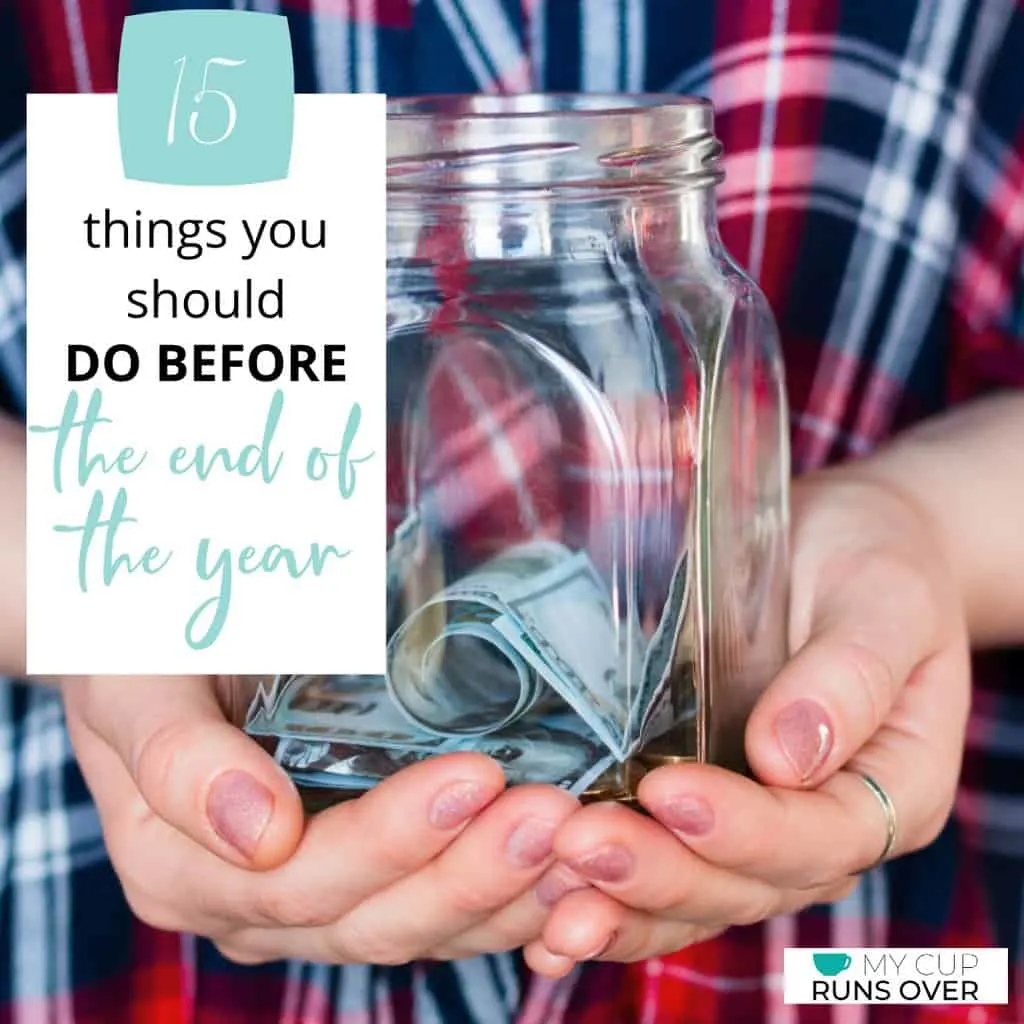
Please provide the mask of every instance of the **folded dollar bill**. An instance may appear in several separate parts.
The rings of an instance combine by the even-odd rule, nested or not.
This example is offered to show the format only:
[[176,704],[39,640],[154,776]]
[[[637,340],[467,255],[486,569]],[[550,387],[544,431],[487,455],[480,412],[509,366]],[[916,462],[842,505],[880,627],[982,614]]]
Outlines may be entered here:
[[474,750],[492,758],[501,765],[510,785],[529,782],[551,784],[579,795],[612,766],[614,760],[588,732],[573,712],[566,710],[527,724],[520,723],[505,732],[472,739],[450,740],[441,747],[419,748],[411,746],[369,747],[364,744],[337,740],[284,737],[278,744],[276,756],[279,763],[300,783],[326,788],[366,789],[404,768],[435,754],[460,750]]
[[[671,663],[690,594],[689,562],[685,556],[675,565],[664,610],[649,642],[634,615],[624,615],[587,555],[546,539],[513,547],[414,606],[388,642],[387,673],[382,677],[322,676],[281,677],[262,683],[245,726],[250,734],[279,740],[278,759],[299,783],[361,790],[424,756],[459,750],[477,750],[501,762],[510,781],[546,781],[579,793],[613,764],[628,759],[641,743],[675,725],[688,712],[669,691]],[[396,544],[407,558],[417,545],[415,524],[405,523]],[[404,576],[392,569],[394,584]]]
[[413,749],[428,751],[436,750],[446,742],[445,737],[418,729],[401,714],[390,699],[382,677],[342,676],[294,676],[280,678],[274,701],[254,708],[245,729],[250,735],[360,743],[382,748]]
[[[516,546],[432,598],[395,633],[387,683],[398,707],[420,728],[445,734],[479,734],[503,728],[531,710],[550,688],[588,724],[613,755],[623,761],[664,724],[671,664],[689,599],[691,576],[686,553],[676,563],[658,625],[649,642],[640,629],[637,616],[613,612],[611,594],[585,554],[548,540]],[[409,636],[418,630],[419,615],[434,615],[440,605],[446,611],[425,647],[409,643]]]

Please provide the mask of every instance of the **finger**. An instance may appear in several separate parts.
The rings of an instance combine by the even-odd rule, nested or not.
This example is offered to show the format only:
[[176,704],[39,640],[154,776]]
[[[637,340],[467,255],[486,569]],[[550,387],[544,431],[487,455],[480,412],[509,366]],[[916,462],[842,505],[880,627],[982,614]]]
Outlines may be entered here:
[[357,962],[406,962],[412,959],[459,960],[520,949],[540,936],[550,908],[540,903],[532,891],[527,891],[491,917],[436,948],[412,952],[413,942],[386,946],[376,934],[360,948],[339,948],[335,938],[324,928],[253,928],[236,930],[225,946],[232,959],[248,962],[267,962],[284,958],[334,963]]
[[[508,949],[522,947],[527,966],[537,975],[556,980],[570,973],[580,961],[593,960],[631,962],[671,953],[719,935],[725,927],[696,925],[663,919],[640,912],[628,910],[594,888],[585,891],[596,899],[577,900],[576,894],[585,895],[584,890],[574,890],[572,901],[567,899],[549,919],[543,932],[499,948]],[[299,929],[286,931],[258,929],[236,934],[218,946],[231,959],[244,964],[259,964],[287,958],[314,962],[324,958],[324,947],[319,930]],[[857,879],[847,879],[842,884],[810,891],[789,891],[782,898],[780,913],[792,913],[815,904],[830,903],[844,898],[856,887]],[[455,960],[501,950],[459,941],[432,953],[434,959]],[[521,897],[517,904],[525,904],[527,898]]]
[[430,955],[435,959],[449,959],[522,948],[538,937],[553,905],[567,893],[589,887],[588,883],[569,868],[559,863],[552,863],[544,872],[530,891],[521,895],[512,903],[481,924],[475,926]]
[[495,761],[472,752],[436,756],[404,769],[355,800],[331,808],[311,818],[296,853],[282,867],[254,881],[243,898],[253,908],[251,924],[266,926],[315,927],[332,923],[375,894],[425,867],[455,839],[475,815],[481,812],[504,790],[505,778]]
[[808,889],[796,889],[784,890],[776,916],[795,914],[815,906],[825,906],[843,902],[853,894],[860,884],[862,876],[858,875],[845,878],[833,883]]
[[527,944],[523,951],[524,960],[533,973],[551,980],[558,980],[569,974],[577,965],[576,961],[551,953],[540,939],[536,939]]
[[[580,961],[592,960],[631,962],[669,953],[719,935],[725,926],[713,925],[703,926],[666,919],[628,909],[596,889],[576,890],[559,904],[540,935],[503,948],[523,947],[524,959],[533,972],[555,980],[568,974]],[[286,959],[328,963],[349,962],[325,945],[322,929],[252,929],[235,934],[218,945],[229,958],[244,964],[257,964]],[[791,891],[784,894],[780,912],[791,913],[817,903],[827,903],[844,898],[858,882],[850,878],[839,885],[809,891]],[[457,942],[431,953],[431,959],[461,959],[491,950]],[[383,961],[367,957],[358,962],[404,962],[392,957]]]
[[216,856],[151,812],[146,806],[125,767],[113,750],[79,723],[69,720],[77,761],[85,775],[103,827],[104,842],[126,898],[136,918],[161,931],[213,935],[239,925],[224,897],[231,889],[231,876],[253,877],[251,873]]
[[553,905],[569,892],[590,887],[587,882],[570,869],[560,863],[552,863],[542,874],[530,891],[522,894],[509,905],[485,921],[460,935],[431,955],[434,959],[446,959],[521,948],[538,937]]
[[[237,870],[217,871],[183,841],[161,833],[157,845],[144,845],[137,829],[119,828],[131,841],[125,845],[122,869],[139,878],[138,890],[151,902],[146,890],[163,889],[172,878],[174,899],[196,930],[207,934],[213,921],[269,928],[314,928],[330,923],[372,895],[427,864],[449,844],[473,815],[488,805],[504,788],[503,772],[495,762],[476,753],[439,756],[399,772],[358,799],[327,810],[310,821],[294,855],[284,866],[258,874]],[[117,773],[97,762],[93,774],[107,785]],[[115,806],[131,791],[130,784],[111,794]],[[104,744],[93,745],[94,753],[107,749]]]
[[884,845],[879,809],[862,783],[843,772],[813,792],[768,788],[737,774],[711,766],[682,765],[660,767],[643,779],[637,797],[649,812],[700,858],[723,869],[779,887],[805,887],[852,873],[875,858]]
[[302,808],[297,792],[285,773],[261,747],[226,719],[209,677],[112,677],[66,681],[63,687],[69,718],[77,718],[117,754],[151,811],[209,851],[234,864],[263,870],[281,863],[293,852],[302,832]]
[[607,951],[619,930],[635,913],[601,891],[592,888],[574,892],[563,898],[550,914],[540,940],[548,954],[580,963],[596,959]]
[[553,956],[579,962],[592,961],[635,962],[656,956],[669,954],[718,933],[719,927],[704,927],[685,922],[671,920],[625,908],[602,894],[591,890],[576,892],[566,897],[554,910],[545,927],[542,942],[548,953]]
[[[375,893],[427,864],[457,836],[467,821],[499,794],[505,783],[500,767],[478,754],[453,754],[434,758],[401,771],[359,798],[316,815],[310,822],[295,854],[280,868],[258,874],[207,861],[208,853],[177,832],[162,833],[146,844],[137,829],[119,828],[124,838],[119,874],[138,879],[138,889],[151,904],[154,889],[162,903],[171,902],[191,924],[175,929],[210,934],[228,924],[233,928],[309,930],[315,937],[293,935],[298,944],[288,948],[313,950],[324,946],[318,931]],[[278,938],[267,939],[260,948],[279,956]]]
[[441,960],[458,959],[519,949],[539,936],[550,909],[540,903],[532,890],[520,895],[511,903],[487,919],[426,954],[428,958]]
[[226,940],[218,944],[229,958],[242,963],[264,963],[282,959],[295,959],[309,962],[394,964],[405,963],[415,959],[458,960],[519,949],[539,937],[550,909],[540,903],[531,890],[521,894],[513,902],[485,920],[436,948],[419,948],[424,940],[420,937],[403,936],[396,943],[371,928],[362,939],[348,939],[342,947],[334,930],[330,927],[278,928],[255,927],[235,929]]
[[[730,923],[695,924],[630,909],[591,889],[575,891],[559,903],[547,921],[542,938],[525,947],[525,957],[532,970],[559,978],[578,961],[592,960],[622,962],[633,962],[673,953],[688,946],[711,939],[722,932]],[[779,913],[792,913],[814,904],[831,902],[844,898],[857,885],[856,880],[847,879],[839,885],[807,891],[792,891],[784,893],[779,903]]]
[[865,557],[833,584],[816,595],[808,640],[776,677],[756,705],[747,726],[746,747],[750,765],[761,780],[774,786],[803,786],[817,783],[848,762],[882,725],[914,670],[937,651],[940,639],[938,601],[931,578],[914,566],[891,557]]
[[577,800],[555,787],[523,785],[504,794],[464,830],[463,834],[430,864],[358,906],[335,925],[332,945],[347,957],[364,946],[372,935],[372,946],[390,951],[389,959],[418,959],[489,918],[531,889],[552,861],[554,842],[559,828],[579,807]]
[[561,863],[556,863],[541,877],[534,890],[537,899],[541,905],[548,908],[552,907],[564,896],[570,892],[589,887],[589,883],[576,872],[566,865]]
[[[705,765],[681,765],[658,768],[643,778],[637,794],[644,807],[704,860],[780,887],[804,888],[833,881],[868,868],[884,852],[888,833],[887,817],[877,797],[853,771],[839,771],[813,791],[766,787],[732,772]],[[855,757],[849,768],[866,772],[888,793],[897,814],[896,841],[890,857],[910,852],[932,841],[944,825],[953,802],[960,765],[963,722],[966,711],[966,686],[960,681],[968,672],[964,654],[953,651],[930,660],[916,673],[898,712]]]
[[[780,894],[776,888],[761,881],[704,861],[659,823],[617,804],[595,804],[580,811],[561,829],[556,842],[556,855],[587,881],[631,909],[650,912],[690,922],[726,922],[738,924],[759,921],[775,912]],[[563,898],[554,910],[573,897],[575,893]]]

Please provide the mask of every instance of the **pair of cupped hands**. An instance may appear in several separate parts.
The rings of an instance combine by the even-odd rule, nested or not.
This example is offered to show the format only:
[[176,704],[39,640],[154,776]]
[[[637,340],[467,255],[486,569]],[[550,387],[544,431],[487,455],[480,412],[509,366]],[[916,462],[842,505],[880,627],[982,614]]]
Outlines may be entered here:
[[870,478],[826,472],[795,485],[790,618],[791,659],[760,700],[749,723],[745,746],[758,782],[709,765],[663,766],[643,778],[638,797],[649,817],[615,804],[581,805],[565,792],[542,786],[505,787],[501,768],[481,755],[448,754],[406,769],[361,797],[305,819],[294,787],[268,754],[238,728],[249,694],[213,678],[75,679],[62,683],[73,746],[99,811],[111,859],[134,912],[152,927],[209,936],[232,960],[251,964],[291,957],[315,962],[396,964],[418,959],[451,959],[521,948],[535,972],[557,978],[585,960],[631,961],[669,953],[729,928],[843,898],[885,850],[888,832],[882,804],[856,773],[867,773],[889,793],[899,821],[893,856],[931,843],[949,816],[959,772],[969,696],[969,652],[963,610],[941,544],[924,514],[888,486]]

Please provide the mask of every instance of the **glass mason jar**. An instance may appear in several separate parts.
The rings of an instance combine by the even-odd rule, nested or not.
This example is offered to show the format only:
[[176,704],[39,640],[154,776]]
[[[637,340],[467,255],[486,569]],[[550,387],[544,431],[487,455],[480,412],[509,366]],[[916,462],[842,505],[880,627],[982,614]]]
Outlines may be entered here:
[[[554,782],[588,799],[630,799],[646,769],[693,758],[745,772],[744,727],[754,702],[787,655],[788,416],[777,332],[764,295],[722,247],[714,198],[723,170],[709,102],[668,96],[438,97],[390,102],[388,136],[388,398],[389,668],[385,680],[326,677],[291,682],[317,691],[311,708],[329,709],[333,698],[358,696],[367,727],[339,705],[336,744],[294,741],[282,763],[314,788],[338,771],[355,790],[418,758],[449,749],[478,749],[500,760],[511,782]],[[378,700],[390,703],[382,728]]]

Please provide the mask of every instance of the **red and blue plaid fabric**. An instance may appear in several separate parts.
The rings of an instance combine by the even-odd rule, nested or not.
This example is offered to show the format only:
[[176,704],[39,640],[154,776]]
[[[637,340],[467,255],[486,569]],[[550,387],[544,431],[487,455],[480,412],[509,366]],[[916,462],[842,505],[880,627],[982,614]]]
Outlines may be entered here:
[[[493,91],[661,91],[705,94],[714,101],[727,156],[719,207],[722,235],[733,254],[761,283],[780,323],[788,368],[796,465],[802,471],[869,450],[904,425],[988,390],[1024,386],[1024,7],[1020,0],[437,0],[191,0],[189,7],[241,7],[286,13],[292,26],[299,91],[382,91],[392,94]],[[98,818],[72,756],[55,695],[11,681],[0,686],[0,1024],[602,1024],[875,1024],[952,1021],[968,1024],[1024,1024],[1024,655],[1009,652],[977,660],[967,757],[955,817],[935,845],[868,875],[845,903],[743,929],[675,956],[625,968],[591,964],[560,984],[539,983],[514,956],[392,969],[286,964],[246,969],[225,962],[206,941],[155,932],[133,919],[106,855]],[[123,16],[176,6],[155,0],[0,0],[0,403],[16,415],[24,412],[25,91],[112,91]],[[1010,947],[1014,995],[1005,1008],[787,1007],[781,1003],[781,962],[785,945],[996,945]],[[1021,509],[993,509],[993,515],[1024,516]]]

